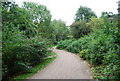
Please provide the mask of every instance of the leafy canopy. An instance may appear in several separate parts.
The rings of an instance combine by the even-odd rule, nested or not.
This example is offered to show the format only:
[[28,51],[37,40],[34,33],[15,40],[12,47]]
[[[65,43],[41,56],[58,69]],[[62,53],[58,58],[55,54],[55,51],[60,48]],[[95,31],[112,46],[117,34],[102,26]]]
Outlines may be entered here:
[[80,9],[79,7],[75,15],[75,21],[79,21],[84,20],[88,22],[92,16],[96,16],[96,15],[90,8],[86,7],[80,6]]

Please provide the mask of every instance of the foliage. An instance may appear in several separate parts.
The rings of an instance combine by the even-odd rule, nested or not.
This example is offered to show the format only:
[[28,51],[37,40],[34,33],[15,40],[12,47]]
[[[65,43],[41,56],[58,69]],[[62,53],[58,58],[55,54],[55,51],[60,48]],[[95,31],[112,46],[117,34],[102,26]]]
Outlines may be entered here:
[[43,58],[45,57],[47,53],[47,49],[46,48],[44,40],[42,43],[42,41],[38,42],[38,39],[30,38],[32,39],[25,39],[27,38],[23,35],[22,35],[20,31],[19,32],[17,27],[12,28],[8,28],[15,25],[11,24],[10,23],[9,27],[4,26],[3,31],[3,76],[5,76],[9,74],[10,75],[12,75],[16,73],[21,71],[24,72],[29,72],[32,68],[29,67],[32,66],[38,63],[42,62]]
[[[113,22],[111,23],[108,19],[108,17],[103,17],[103,22],[98,24],[95,19],[95,27],[93,28],[93,32],[90,34],[86,36],[84,36],[77,40],[72,41],[72,43],[67,44],[67,47],[65,43],[61,43],[67,41],[67,40],[61,42],[58,46],[60,48],[66,47],[63,49],[65,49],[71,52],[78,53],[80,54],[80,57],[89,61],[89,63],[95,66],[99,66],[97,67],[92,71],[95,71],[94,76],[94,78],[103,79],[117,79],[119,78],[120,70],[120,63],[119,48],[120,48],[117,41],[118,41],[118,37],[117,37],[119,33],[118,30],[118,29],[115,22]],[[87,23],[90,23],[94,20],[91,21]],[[102,27],[97,27],[97,26],[101,26]]]
[[[23,7],[25,10],[26,8],[26,12],[27,10],[30,15],[30,18],[33,22],[37,24],[45,24],[43,23],[48,24],[49,24],[51,19],[50,11],[45,7],[47,6],[36,4],[38,3],[28,2],[24,2]],[[34,20],[35,21],[33,21],[33,20]]]
[[80,21],[84,20],[88,22],[92,16],[97,16],[95,14],[90,8],[86,7],[80,6],[80,8],[78,8],[78,9],[75,15],[77,15],[75,17],[75,21]]
[[80,49],[79,42],[75,41],[74,40],[71,44],[70,42],[70,45],[66,47],[67,50],[74,53],[79,53],[79,47]]
[[86,22],[84,21],[76,21],[78,22],[73,22],[73,23],[70,27],[71,33],[73,36],[73,37],[77,39],[85,35],[87,35],[92,31],[92,27],[87,26]]
[[57,48],[64,49],[71,43],[74,41],[70,39],[71,40],[67,40],[58,42],[57,47]]
[[87,23],[86,23],[88,27],[93,28],[103,28],[103,22],[104,24],[103,19],[104,18],[91,17],[89,22]]
[[86,55],[88,51],[89,50],[85,49],[81,51],[80,52],[80,57],[84,59],[85,61],[87,57],[86,56]]
[[54,30],[51,31],[53,35],[52,36],[55,42],[57,42],[61,40],[67,39],[68,38],[68,34],[69,34],[68,28],[65,23],[64,21],[60,20],[53,20],[51,23],[51,28]]
[[[27,11],[23,8],[18,7],[18,5],[12,2],[3,2],[2,7],[2,17],[3,25],[9,25],[9,23],[13,23],[15,26],[16,28],[19,24],[19,29],[22,31],[24,31],[24,35],[29,36],[27,37],[32,37],[36,35],[38,32],[36,31],[36,27],[32,21],[31,22],[29,16],[30,18],[30,14],[27,12],[29,11]],[[6,5],[10,4],[9,5],[9,6]]]
[[33,69],[31,73],[19,74],[18,75],[13,77],[13,78],[10,79],[13,80],[19,81],[19,79],[24,80],[22,79],[27,79],[29,77],[33,75],[45,67],[55,59],[56,59],[56,54],[54,53],[50,53],[47,55],[51,55],[49,56],[54,55],[54,56],[49,58],[45,58],[43,62],[33,67],[34,69],[34,71]]
[[[87,7],[80,6],[80,9],[79,7],[75,15],[75,20],[70,27],[71,35],[72,33],[73,37],[78,39],[79,38],[83,36],[83,35],[87,35],[92,31],[92,27],[94,24],[95,23],[91,21],[90,23],[89,21],[91,20],[92,17],[92,19],[93,20],[92,16],[93,17],[96,17],[95,13],[89,8]],[[87,22],[89,22],[89,23],[90,24],[86,23]],[[97,24],[99,22],[98,20]]]
[[[33,26],[34,28],[38,33],[40,35],[43,37],[49,37],[49,33],[51,35],[50,31],[48,30],[52,28],[50,28],[51,16],[50,11],[48,10],[46,6],[37,4],[38,3],[28,2],[24,2],[24,4],[22,5],[25,10],[29,13],[29,17],[30,21],[34,23],[34,27],[32,24],[32,28]],[[31,32],[28,32],[29,35]]]
[[18,73],[26,73],[30,72],[30,73],[34,70],[33,67],[34,66],[39,63],[43,62],[44,58],[48,57],[48,53],[47,48],[53,43],[58,43],[56,42],[67,38],[68,29],[64,21],[60,20],[53,20],[51,23],[51,16],[50,12],[47,8],[46,6],[30,2],[24,2],[21,8],[16,3],[12,2],[3,2],[2,5],[2,17],[3,33],[2,31],[3,37],[3,49],[2,47],[3,55],[2,69],[4,79],[8,78]]
[[[46,56],[47,58],[47,48],[50,43],[48,39],[44,37],[44,39],[42,36],[39,28],[37,27],[44,27],[48,25],[48,20],[50,23],[50,17],[47,21],[47,18],[44,18],[45,15],[40,17],[45,19],[47,24],[41,25],[36,25],[36,24],[32,18],[31,14],[36,14],[34,13],[28,13],[31,11],[29,11],[24,8],[20,8],[16,3],[12,2],[3,2],[2,5],[2,24],[3,28],[2,37],[3,42],[2,53],[2,60],[3,58],[2,65],[3,75],[2,75],[4,79],[8,78],[11,76],[12,76],[17,73],[21,72],[21,73],[25,72],[30,72],[35,69],[32,68],[32,67],[37,64],[43,62],[43,60]],[[45,13],[44,10],[42,12],[43,15]],[[45,10],[49,13],[46,13],[50,15],[49,11]],[[42,8],[37,8],[40,10],[42,10]],[[46,9],[45,5],[43,8],[43,10],[45,8]],[[28,7],[33,7],[29,5]],[[35,10],[34,7],[33,10]],[[33,4],[35,3],[30,3]],[[44,33],[46,33],[45,31]]]
[[[117,15],[114,15],[113,21],[109,20],[109,14],[105,12],[103,12],[101,18],[93,17],[95,14],[90,8],[84,7],[81,6],[78,10],[76,14],[75,22],[70,26],[70,28],[66,26],[65,22],[61,20],[55,20],[51,21],[51,16],[50,12],[47,8],[46,6],[37,4],[37,3],[28,2],[24,2],[22,7],[19,7],[16,3],[12,2],[3,2],[2,5],[2,24],[0,23],[3,27],[3,33],[2,31],[3,39],[3,45],[2,49],[3,57],[2,66],[3,74],[3,78],[7,78],[19,72],[26,73],[34,71],[33,66],[39,63],[43,62],[44,58],[48,56],[47,54],[48,54],[47,48],[52,44],[50,43],[56,44],[58,41],[58,45],[57,48],[61,49],[65,49],[71,52],[75,53],[79,53],[80,57],[84,59],[89,61],[89,63],[96,67],[93,69],[94,73],[94,78],[103,79],[115,79],[119,78],[120,72],[120,61],[119,56],[120,58],[119,51],[120,47],[119,47],[118,43],[120,39],[118,38],[120,34],[116,25],[117,17]],[[68,39],[73,37],[77,39]],[[69,40],[64,40],[67,39]]]

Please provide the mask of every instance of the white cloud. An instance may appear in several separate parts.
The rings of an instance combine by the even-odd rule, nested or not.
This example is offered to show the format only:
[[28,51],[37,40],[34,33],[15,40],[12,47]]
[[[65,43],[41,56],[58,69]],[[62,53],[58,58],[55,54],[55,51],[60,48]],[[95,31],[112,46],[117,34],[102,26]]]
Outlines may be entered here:
[[52,15],[52,19],[61,19],[67,23],[67,25],[69,25],[74,21],[74,17],[77,10],[80,6],[86,6],[90,8],[99,16],[101,15],[101,12],[105,11],[110,12],[117,13],[117,3],[115,3],[119,0],[16,0],[16,2],[20,4],[24,1],[30,1],[45,5],[50,10]]

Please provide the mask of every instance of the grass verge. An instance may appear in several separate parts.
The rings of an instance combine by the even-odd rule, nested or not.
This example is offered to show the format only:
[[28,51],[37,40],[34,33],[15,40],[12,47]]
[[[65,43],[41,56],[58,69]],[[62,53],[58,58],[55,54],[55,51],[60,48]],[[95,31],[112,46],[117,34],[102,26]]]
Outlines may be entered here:
[[43,62],[33,67],[35,70],[32,71],[32,72],[18,75],[12,78],[10,81],[21,81],[28,78],[29,77],[33,75],[42,69],[49,64],[55,59],[57,58],[55,57],[57,57],[55,53],[51,53],[49,54],[50,56],[53,55],[53,57],[49,57],[45,58]]

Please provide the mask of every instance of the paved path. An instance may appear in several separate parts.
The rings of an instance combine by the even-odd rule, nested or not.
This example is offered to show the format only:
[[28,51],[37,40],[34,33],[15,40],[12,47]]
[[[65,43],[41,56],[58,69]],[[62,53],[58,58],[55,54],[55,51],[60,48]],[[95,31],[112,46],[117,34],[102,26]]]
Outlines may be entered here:
[[69,52],[63,51],[64,50],[59,50],[55,48],[51,49],[57,54],[57,58],[50,64],[45,68],[40,71],[31,77],[29,78],[32,79],[91,79],[91,76],[92,74],[89,67],[87,63],[79,58],[80,57],[76,55]]

